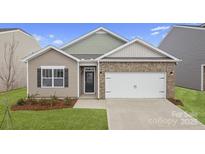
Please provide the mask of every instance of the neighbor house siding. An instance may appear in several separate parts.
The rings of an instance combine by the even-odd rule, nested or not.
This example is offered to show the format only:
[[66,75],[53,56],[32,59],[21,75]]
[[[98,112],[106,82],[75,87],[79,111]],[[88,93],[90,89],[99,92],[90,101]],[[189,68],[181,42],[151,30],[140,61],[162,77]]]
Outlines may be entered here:
[[74,44],[63,49],[66,52],[70,54],[92,54],[96,55],[96,54],[100,55],[110,51],[113,49],[122,45],[126,43],[125,42],[107,33],[96,33]]
[[[100,62],[100,73],[99,78],[100,84],[100,98],[105,98],[105,72],[165,72],[167,81],[166,82],[167,87],[166,88],[167,90],[166,95],[167,93],[167,98],[174,98],[175,77],[175,63],[168,63],[152,62],[150,63],[146,62],[141,63],[133,62]],[[173,72],[173,74],[172,75],[169,73]]]
[[176,80],[176,84],[179,86],[185,87],[193,89],[201,90],[201,64],[204,64],[205,60],[205,32],[204,28],[193,28],[173,27],[173,29],[172,29],[161,43],[159,47],[161,49],[183,60],[179,63],[176,68],[176,73],[177,75]]
[[[77,74],[77,68],[78,66],[76,61],[54,50],[51,50],[33,59],[28,62],[28,80],[29,78],[28,85],[28,91],[29,95],[34,94],[39,94],[38,97],[50,97],[51,95],[55,95],[58,97],[76,97],[78,96],[77,89],[78,91],[77,84],[77,79],[78,81]],[[37,85],[37,68],[39,68],[42,66],[65,66],[65,68],[68,68],[68,87],[64,88],[38,88]]]
[[[14,57],[14,66],[16,75],[15,76],[15,81],[13,85],[13,88],[26,87],[26,64],[22,62],[21,63],[21,59],[27,55],[29,53],[40,49],[40,46],[36,40],[31,36],[20,31],[15,31],[11,32],[7,31],[8,32],[1,32],[0,35],[0,69],[2,74],[4,74],[7,70],[4,58],[5,45],[7,44],[7,50],[8,48],[8,44],[11,44],[13,39],[14,38],[16,46]],[[6,89],[5,83],[0,79],[0,91],[5,91]]]
[[165,56],[161,54],[156,52],[149,48],[144,46],[145,45],[140,44],[136,42],[132,44],[108,56],[109,57],[133,57],[131,58],[136,57],[138,58],[143,57],[165,57]]

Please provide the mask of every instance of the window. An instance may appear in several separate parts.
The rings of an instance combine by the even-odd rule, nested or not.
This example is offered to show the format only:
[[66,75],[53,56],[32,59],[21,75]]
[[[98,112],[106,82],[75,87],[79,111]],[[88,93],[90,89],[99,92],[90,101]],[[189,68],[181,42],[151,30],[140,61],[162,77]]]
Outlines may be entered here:
[[63,87],[64,79],[64,69],[54,69],[54,87]]
[[60,88],[64,87],[64,68],[55,66],[56,67],[43,66],[45,67],[41,67],[41,77],[42,87],[46,88],[52,87],[50,88],[55,87],[62,87]]
[[45,87],[52,87],[52,69],[42,69],[42,73],[43,71],[42,76],[42,86]]

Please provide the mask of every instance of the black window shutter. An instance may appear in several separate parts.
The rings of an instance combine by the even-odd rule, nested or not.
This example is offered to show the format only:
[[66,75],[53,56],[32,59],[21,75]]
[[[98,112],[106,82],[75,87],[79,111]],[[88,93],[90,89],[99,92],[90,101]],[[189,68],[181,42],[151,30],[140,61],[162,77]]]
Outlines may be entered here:
[[68,87],[68,68],[65,68],[64,71],[64,87]]
[[41,87],[41,68],[37,68],[37,87]]

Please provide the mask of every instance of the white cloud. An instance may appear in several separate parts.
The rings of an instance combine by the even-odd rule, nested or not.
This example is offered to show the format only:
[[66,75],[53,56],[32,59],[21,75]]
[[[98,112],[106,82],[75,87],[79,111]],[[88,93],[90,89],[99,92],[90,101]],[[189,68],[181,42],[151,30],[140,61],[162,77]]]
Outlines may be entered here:
[[155,31],[159,31],[166,30],[170,28],[170,26],[160,26],[153,28],[150,30],[154,32]]
[[52,38],[56,37],[52,34],[47,35],[50,37],[48,38]]
[[156,31],[156,32],[151,33],[151,35],[157,35],[161,32]]
[[38,41],[41,41],[45,39],[43,36],[37,34],[33,34],[34,38]]
[[64,42],[63,41],[58,39],[59,40],[54,40],[53,43],[57,45],[62,45]]

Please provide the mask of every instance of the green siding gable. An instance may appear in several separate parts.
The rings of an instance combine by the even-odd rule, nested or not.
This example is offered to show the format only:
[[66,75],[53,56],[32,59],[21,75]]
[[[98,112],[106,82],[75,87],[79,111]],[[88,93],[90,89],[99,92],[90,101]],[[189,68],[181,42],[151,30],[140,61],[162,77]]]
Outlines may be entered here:
[[101,33],[103,32],[98,33],[99,32],[92,34],[92,35],[85,38],[84,39],[77,42],[68,47],[63,49],[66,52],[70,54],[104,54],[126,43],[126,42],[119,39],[113,36],[106,32]]

